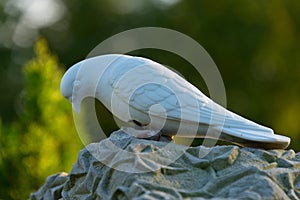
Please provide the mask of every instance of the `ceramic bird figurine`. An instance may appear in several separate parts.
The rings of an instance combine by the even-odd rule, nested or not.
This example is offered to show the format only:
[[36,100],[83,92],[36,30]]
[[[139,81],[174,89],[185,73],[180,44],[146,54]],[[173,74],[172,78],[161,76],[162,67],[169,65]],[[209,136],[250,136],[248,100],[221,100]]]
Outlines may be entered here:
[[290,142],[290,138],[281,135],[275,134],[272,129],[258,124],[242,117],[222,107],[206,96],[198,89],[176,73],[164,66],[149,59],[117,54],[109,54],[86,59],[72,66],[63,76],[60,87],[62,95],[71,102],[75,111],[80,113],[80,104],[85,97],[94,97],[103,103],[112,113],[116,117],[129,124],[134,123],[137,127],[136,136],[141,138],[145,137],[145,132],[154,132],[168,136],[172,136],[176,134],[181,137],[188,137],[203,138],[207,137],[226,141],[243,146],[254,147],[268,149],[282,149],[287,148]]

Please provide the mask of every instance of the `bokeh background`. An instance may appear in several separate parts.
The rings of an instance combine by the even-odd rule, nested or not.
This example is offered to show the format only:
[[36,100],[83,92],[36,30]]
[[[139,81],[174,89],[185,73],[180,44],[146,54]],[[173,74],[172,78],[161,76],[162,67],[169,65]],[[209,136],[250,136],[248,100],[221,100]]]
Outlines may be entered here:
[[[205,48],[214,60],[220,71],[227,91],[227,108],[257,122],[272,127],[276,132],[292,137],[291,148],[300,152],[300,0],[277,0],[269,1],[247,0],[242,1],[232,0],[207,1],[197,0],[19,0],[0,0],[0,7],[0,115],[0,199],[27,199],[30,193],[38,189],[48,175],[62,171],[68,172],[76,160],[78,152],[83,146],[76,132],[70,104],[59,94],[59,83],[64,71],[74,63],[85,58],[94,47],[107,38],[122,31],[138,27],[153,26],[177,30],[193,38]],[[173,67],[209,96],[204,82],[186,61],[168,52],[150,49],[134,51],[130,54],[144,56]],[[101,122],[108,133],[116,128],[104,109],[98,113]]]

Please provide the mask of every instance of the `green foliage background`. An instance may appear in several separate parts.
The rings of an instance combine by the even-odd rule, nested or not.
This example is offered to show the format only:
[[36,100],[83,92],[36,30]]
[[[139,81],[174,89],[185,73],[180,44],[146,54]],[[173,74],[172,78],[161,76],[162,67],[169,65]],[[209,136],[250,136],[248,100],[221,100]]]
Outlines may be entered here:
[[[270,1],[248,0],[241,1],[231,0],[208,1],[204,0],[74,0],[61,0],[65,10],[61,18],[50,24],[37,26],[25,21],[24,12],[13,4],[19,1],[3,0],[0,4],[0,55],[1,64],[0,71],[0,113],[1,117],[0,158],[0,198],[9,199],[23,199],[28,197],[29,192],[37,189],[48,175],[60,171],[68,171],[82,145],[79,141],[73,122],[70,104],[59,95],[59,82],[64,70],[76,62],[83,59],[97,45],[110,36],[129,29],[146,26],[156,26],[177,30],[193,38],[205,48],[217,64],[223,79],[227,95],[227,108],[248,118],[272,128],[278,133],[286,135],[292,138],[291,148],[300,152],[300,0],[274,0]],[[205,84],[189,63],[175,55],[160,50],[146,49],[134,52],[130,54],[144,56],[173,67],[208,95]],[[97,104],[100,110],[99,119],[108,133],[115,129],[115,124],[111,122],[112,118],[104,108]],[[44,40],[39,40],[35,48],[33,45],[39,35],[44,35],[51,49],[58,57],[53,56],[47,49]],[[22,44],[16,42],[15,34],[23,25],[27,28],[20,32]],[[65,65],[59,67],[58,58]]]
[[25,79],[25,89],[22,98],[24,106],[24,110],[19,120],[13,122],[9,124],[1,124],[0,129],[0,142],[1,146],[0,153],[0,175],[1,179],[0,198],[7,199],[28,199],[29,193],[39,188],[47,176],[62,171],[69,171],[76,160],[79,148],[82,148],[82,144],[77,135],[73,121],[71,108],[69,103],[60,95],[59,88],[60,80],[63,74],[63,70],[59,65],[56,57],[49,52],[47,44],[44,39],[40,39],[36,44],[35,49],[36,57],[27,63],[24,67],[23,71]]

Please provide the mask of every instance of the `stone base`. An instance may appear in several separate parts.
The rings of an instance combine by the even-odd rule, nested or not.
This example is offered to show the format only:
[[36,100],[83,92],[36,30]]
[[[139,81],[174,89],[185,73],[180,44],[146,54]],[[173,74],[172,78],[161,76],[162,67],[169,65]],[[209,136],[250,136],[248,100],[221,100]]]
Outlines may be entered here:
[[157,141],[138,139],[128,135],[120,130],[113,133],[109,138],[98,143],[91,144],[79,152],[78,160],[69,174],[59,174],[48,177],[45,184],[35,193],[31,194],[30,199],[153,199],[260,199],[300,199],[300,153],[296,153],[292,150],[266,150],[250,148],[243,148],[236,146],[217,146],[210,148],[202,147],[188,147],[171,143]]

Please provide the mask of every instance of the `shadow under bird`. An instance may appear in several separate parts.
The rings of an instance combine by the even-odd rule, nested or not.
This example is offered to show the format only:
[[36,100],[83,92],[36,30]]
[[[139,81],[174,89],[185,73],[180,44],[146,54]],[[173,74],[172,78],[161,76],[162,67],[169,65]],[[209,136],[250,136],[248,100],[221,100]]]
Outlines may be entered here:
[[144,133],[157,133],[162,135],[171,136],[198,138],[209,138],[221,140],[244,146],[268,149],[282,149],[287,148],[290,142],[290,138],[281,135],[275,134],[272,129],[258,124],[242,117],[224,108],[216,103],[206,96],[198,89],[176,73],[164,66],[149,59],[118,54],[108,54],[86,59],[72,66],[64,75],[62,79],[60,88],[62,95],[71,102],[75,111],[79,113],[82,100],[87,97],[94,97],[104,104],[112,113],[116,117],[130,125],[133,123],[136,125],[135,132],[137,137],[144,138],[150,136]]

